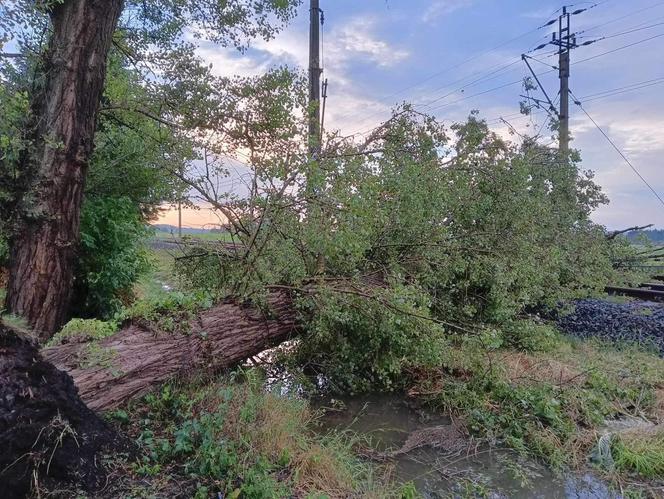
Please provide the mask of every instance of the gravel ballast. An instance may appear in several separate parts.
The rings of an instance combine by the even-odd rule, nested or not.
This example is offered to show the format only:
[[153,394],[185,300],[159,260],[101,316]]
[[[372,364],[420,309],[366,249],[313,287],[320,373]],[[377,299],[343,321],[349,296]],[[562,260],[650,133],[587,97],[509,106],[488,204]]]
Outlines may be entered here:
[[571,314],[561,316],[557,321],[558,328],[565,333],[582,339],[597,338],[609,341],[635,343],[658,350],[664,357],[664,304],[652,302],[636,300],[624,303],[619,303],[597,299],[585,299],[576,301],[573,305],[574,309]]

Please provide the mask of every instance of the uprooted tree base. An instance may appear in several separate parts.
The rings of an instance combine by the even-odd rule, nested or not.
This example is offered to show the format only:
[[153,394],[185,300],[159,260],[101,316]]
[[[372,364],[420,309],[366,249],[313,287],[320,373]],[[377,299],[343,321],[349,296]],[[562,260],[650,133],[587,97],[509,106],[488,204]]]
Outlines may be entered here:
[[78,394],[72,378],[43,359],[35,345],[13,330],[0,323],[0,432],[0,497],[22,497],[29,493],[31,487],[61,488],[65,484],[93,491],[105,484],[105,474],[101,464],[102,453],[115,450],[128,450],[127,444],[102,420],[83,403]]
[[70,374],[77,386],[81,397],[90,408],[96,410],[107,410],[115,408],[130,399],[147,393],[155,386],[175,377],[220,370],[233,366],[266,349],[288,339],[295,333],[297,314],[289,294],[281,292],[271,294],[267,300],[267,313],[253,306],[245,306],[232,302],[222,303],[203,312],[185,328],[187,333],[159,331],[141,324],[133,324],[93,345],[96,360],[90,361],[91,345],[86,343],[70,343],[46,349],[42,352],[46,359]]

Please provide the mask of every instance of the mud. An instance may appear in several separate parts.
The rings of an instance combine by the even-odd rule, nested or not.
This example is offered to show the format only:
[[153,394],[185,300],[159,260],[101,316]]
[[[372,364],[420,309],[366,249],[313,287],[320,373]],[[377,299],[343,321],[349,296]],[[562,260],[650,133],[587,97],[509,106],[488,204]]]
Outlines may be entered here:
[[43,360],[35,344],[29,339],[0,323],[0,450],[0,498],[21,498],[31,493],[38,495],[39,490],[82,489],[88,491],[97,490],[105,484],[106,477],[102,464],[103,453],[129,451],[131,447],[82,402],[71,377]]

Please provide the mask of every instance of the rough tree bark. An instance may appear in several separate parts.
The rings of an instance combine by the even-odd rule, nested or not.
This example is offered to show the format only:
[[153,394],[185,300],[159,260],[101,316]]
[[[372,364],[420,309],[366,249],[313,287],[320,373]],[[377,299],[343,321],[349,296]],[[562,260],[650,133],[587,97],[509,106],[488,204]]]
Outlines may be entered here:
[[52,33],[44,63],[45,80],[42,89],[32,96],[32,108],[34,117],[32,146],[20,166],[31,174],[31,182],[21,204],[18,226],[11,241],[10,270],[6,306],[13,313],[23,317],[46,339],[64,323],[71,295],[74,259],[79,237],[80,211],[88,162],[92,151],[97,113],[106,75],[106,62],[114,31],[122,10],[123,0],[68,0],[54,3],[51,9]]
[[223,303],[204,312],[195,320],[190,323],[187,334],[158,331],[137,325],[132,325],[101,341],[94,348],[98,362],[89,362],[90,345],[86,343],[71,343],[42,350],[44,358],[71,375],[79,391],[81,397],[91,409],[101,411],[115,408],[129,399],[145,394],[155,386],[176,377],[215,371],[235,365],[269,347],[289,339],[296,333],[297,314],[288,293],[278,292],[268,297],[269,317],[253,307],[245,307],[232,303]]

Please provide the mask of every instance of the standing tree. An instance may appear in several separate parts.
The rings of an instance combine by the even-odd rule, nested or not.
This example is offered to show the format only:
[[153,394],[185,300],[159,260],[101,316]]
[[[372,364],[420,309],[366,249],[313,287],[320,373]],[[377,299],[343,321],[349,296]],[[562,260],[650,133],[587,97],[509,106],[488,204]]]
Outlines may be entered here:
[[[195,57],[196,45],[185,40],[201,38],[223,45],[246,46],[246,40],[258,36],[268,38],[293,15],[298,0],[210,0],[195,2],[184,0],[15,0],[0,3],[0,110],[4,115],[0,128],[0,232],[8,233],[10,245],[10,274],[6,304],[9,311],[24,318],[45,339],[58,329],[70,308],[72,283],[78,249],[82,202],[99,113],[104,111],[124,127],[133,125],[122,113],[138,113],[174,128],[194,128],[202,118],[210,127],[221,126],[226,115],[214,107],[224,99],[208,84],[211,70]],[[0,497],[20,497],[43,483],[71,482],[90,490],[103,484],[100,451],[119,446],[113,431],[83,404],[70,377],[43,360],[34,341],[0,320],[0,476]],[[141,75],[147,102],[139,102],[130,95],[117,96],[117,103],[103,101],[107,63],[111,52],[122,55],[123,63]],[[164,148],[165,159],[177,155]],[[162,110],[160,116],[152,113],[153,106]],[[5,45],[13,47],[10,54],[4,53]],[[192,137],[183,131],[183,140]]]
[[[250,37],[270,38],[281,24],[293,16],[298,0],[242,0],[195,2],[175,0],[49,0],[36,2],[20,0],[0,9],[4,21],[0,25],[7,32],[22,26],[29,35],[10,34],[9,38],[28,41],[23,44],[24,54],[38,52],[34,79],[29,96],[31,115],[26,145],[18,160],[18,168],[24,180],[16,199],[10,236],[10,271],[6,305],[10,312],[23,317],[45,338],[54,333],[65,321],[71,298],[72,280],[79,234],[81,204],[88,166],[93,147],[95,128],[103,90],[109,51],[113,45],[135,65],[143,67],[147,76],[145,85],[160,90],[170,106],[200,101],[206,96],[191,92],[193,80],[206,72],[198,59],[189,64],[197,46],[184,40],[191,37],[243,48]],[[39,32],[48,40],[46,48],[41,46]]]
[[7,294],[7,308],[13,313],[25,317],[38,332],[52,333],[63,323],[71,294],[74,260],[78,239],[82,198],[89,159],[92,151],[97,114],[106,74],[106,61],[116,26],[122,10],[122,0],[68,0],[45,7],[50,17],[52,29],[49,45],[41,63],[44,82],[31,96],[32,124],[30,148],[21,155],[19,167],[31,177],[17,217],[17,226],[11,238],[10,270]]

